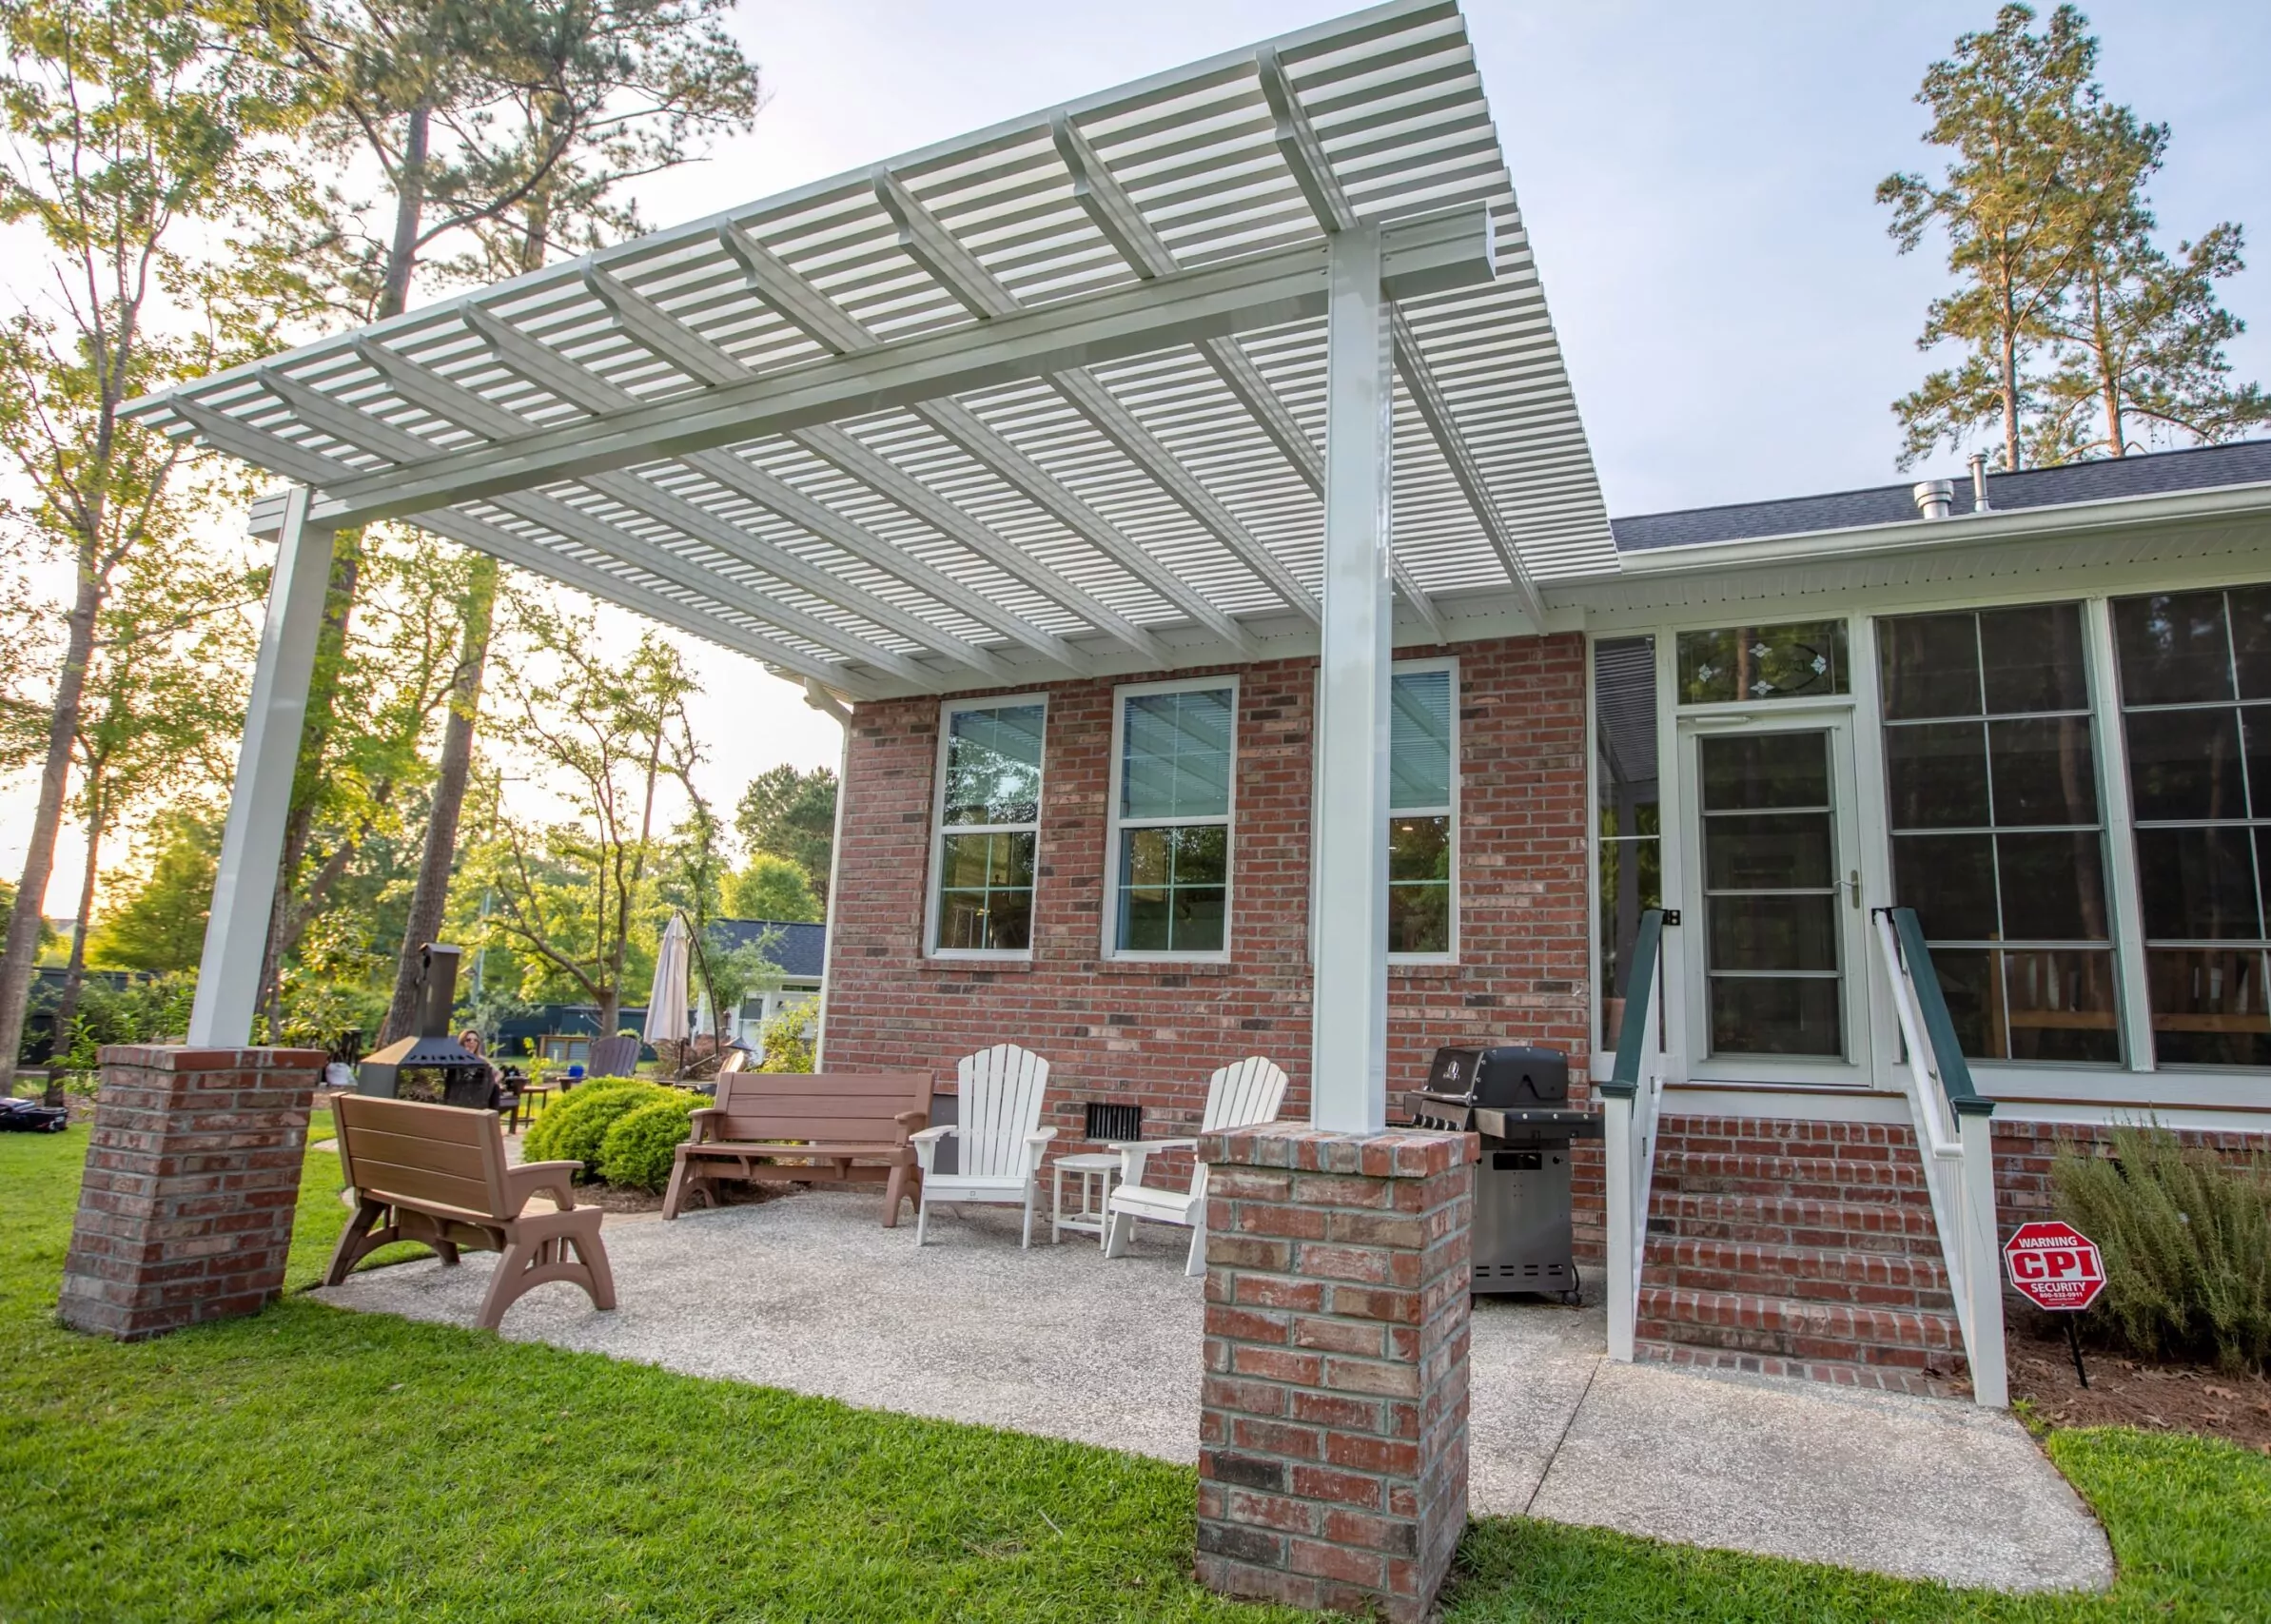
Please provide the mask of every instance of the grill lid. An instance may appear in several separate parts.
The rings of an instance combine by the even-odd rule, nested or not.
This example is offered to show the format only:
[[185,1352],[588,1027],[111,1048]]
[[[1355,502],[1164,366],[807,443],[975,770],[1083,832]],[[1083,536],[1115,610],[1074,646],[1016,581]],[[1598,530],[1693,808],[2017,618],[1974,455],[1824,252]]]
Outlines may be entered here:
[[1481,1049],[1444,1047],[1437,1050],[1425,1092],[1429,1097],[1499,1108],[1525,1108],[1564,1105],[1569,1093],[1567,1055],[1558,1050],[1521,1046],[1502,1046]]

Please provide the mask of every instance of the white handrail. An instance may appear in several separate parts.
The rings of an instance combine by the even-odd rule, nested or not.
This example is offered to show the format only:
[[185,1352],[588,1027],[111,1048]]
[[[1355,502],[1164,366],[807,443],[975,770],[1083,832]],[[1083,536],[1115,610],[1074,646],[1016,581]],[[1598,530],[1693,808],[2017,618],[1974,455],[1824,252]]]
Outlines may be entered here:
[[1658,1111],[1664,1081],[1659,1027],[1662,1006],[1663,959],[1659,949],[1646,988],[1642,1028],[1645,1038],[1637,1067],[1637,1087],[1629,1098],[1618,1092],[1604,1092],[1604,1149],[1607,1218],[1606,1257],[1610,1358],[1625,1363],[1635,1359],[1638,1300],[1648,1234],[1647,1226]]
[[1905,962],[1889,910],[1879,910],[1872,915],[1887,982],[1904,1042],[1907,1063],[1901,1069],[1934,1219],[1978,1404],[2000,1408],[2008,1403],[1989,1116],[1955,1113],[1923,1020],[1910,968]]

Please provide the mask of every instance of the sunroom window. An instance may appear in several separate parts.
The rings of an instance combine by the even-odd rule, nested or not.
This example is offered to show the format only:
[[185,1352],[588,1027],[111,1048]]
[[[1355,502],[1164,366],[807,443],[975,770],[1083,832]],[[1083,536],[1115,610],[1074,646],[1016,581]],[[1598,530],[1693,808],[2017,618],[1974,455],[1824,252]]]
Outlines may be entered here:
[[2265,950],[2271,947],[2263,898],[2271,883],[2271,586],[2118,598],[2110,605],[2118,656],[2155,1057],[2163,1065],[2271,1066],[2271,1011],[2266,1008]]
[[1454,716],[1456,672],[1449,662],[1397,668],[1391,677],[1390,799],[1387,916],[1390,955],[1439,958],[1453,953],[1456,911]]
[[1895,899],[1915,909],[1966,1053],[1973,1058],[2118,1063],[2121,1051],[2082,616],[2075,603],[1891,617],[1878,622]]
[[945,953],[1027,953],[1030,950],[1046,702],[1029,698],[949,704],[944,718],[933,914],[933,950]]
[[1113,880],[1108,941],[1118,954],[1216,955],[1226,950],[1236,687],[1221,682],[1120,691],[1112,827]]
[[1632,953],[1643,911],[1662,905],[1661,839],[1656,707],[1655,643],[1652,636],[1600,640],[1594,645],[1595,714],[1595,790],[1597,810],[1596,877],[1599,912],[1599,982],[1603,1049],[1614,1049],[1620,1031]]

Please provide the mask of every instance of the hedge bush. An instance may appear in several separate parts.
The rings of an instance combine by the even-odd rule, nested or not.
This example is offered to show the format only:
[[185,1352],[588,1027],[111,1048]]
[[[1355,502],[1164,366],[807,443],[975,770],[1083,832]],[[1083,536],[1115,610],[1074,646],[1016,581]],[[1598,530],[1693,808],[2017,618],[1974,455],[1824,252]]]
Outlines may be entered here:
[[675,1147],[691,1136],[691,1114],[699,1103],[697,1095],[670,1089],[668,1098],[642,1104],[614,1121],[601,1142],[597,1164],[599,1176],[612,1185],[641,1188],[658,1194],[666,1185],[674,1167]]
[[586,1174],[592,1173],[607,1130],[622,1116],[638,1107],[668,1097],[671,1091],[653,1084],[625,1079],[602,1079],[584,1082],[548,1105],[528,1130],[524,1143],[524,1158],[530,1162],[570,1160],[584,1163]]
[[2227,1369],[2261,1367],[2271,1358],[2271,1155],[2226,1159],[2204,1147],[2186,1148],[2174,1134],[2158,1127],[2116,1127],[2110,1160],[2061,1146],[2052,1169],[2057,1215],[2095,1240],[2104,1253],[2108,1283],[2090,1318],[2140,1355],[2211,1357]]

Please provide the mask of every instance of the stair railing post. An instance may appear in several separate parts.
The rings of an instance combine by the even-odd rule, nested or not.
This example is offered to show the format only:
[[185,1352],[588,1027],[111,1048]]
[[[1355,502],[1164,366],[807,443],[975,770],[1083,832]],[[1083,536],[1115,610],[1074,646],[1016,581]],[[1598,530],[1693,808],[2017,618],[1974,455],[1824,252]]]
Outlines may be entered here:
[[1598,1086],[1603,1110],[1606,1281],[1610,1358],[1627,1363],[1635,1360],[1641,1251],[1645,1242],[1645,1203],[1651,1164],[1647,1146],[1653,1132],[1654,1096],[1664,1066],[1655,1039],[1661,984],[1660,947],[1665,912],[1654,909],[1643,911],[1636,935],[1612,1077]]
[[1969,1102],[1959,1103],[1957,1110],[1963,1153],[1962,1163],[1965,1265],[1962,1288],[1968,1295],[1968,1357],[1975,1402],[1987,1407],[2007,1408],[2008,1399],[1999,1229],[1993,1161],[1991,1103],[1982,1101],[1987,1109],[1966,1108]]
[[1636,1245],[1634,1189],[1636,1157],[1633,1140],[1634,1103],[1631,1097],[1615,1093],[1603,1094],[1606,1196],[1606,1278],[1609,1358],[1628,1363],[1635,1359],[1637,1283],[1635,1275]]

